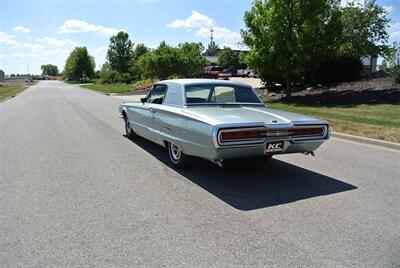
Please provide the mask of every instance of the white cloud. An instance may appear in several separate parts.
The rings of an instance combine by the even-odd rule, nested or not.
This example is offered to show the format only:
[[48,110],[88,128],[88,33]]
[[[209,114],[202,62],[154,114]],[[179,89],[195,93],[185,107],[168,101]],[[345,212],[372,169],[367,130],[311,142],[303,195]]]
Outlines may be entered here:
[[[218,40],[231,41],[240,41],[241,37],[240,33],[234,32],[232,31],[227,28],[223,27],[213,27],[214,32],[213,33],[214,39]],[[205,38],[210,36],[210,28],[203,27],[202,26],[196,34],[196,36],[203,37]]]
[[14,31],[24,33],[28,33],[32,31],[30,29],[23,26],[17,26],[13,28]]
[[389,13],[393,11],[394,9],[394,7],[392,6],[384,6],[382,7],[386,10],[385,11]]
[[193,10],[191,15],[187,18],[183,20],[177,19],[171,23],[167,25],[167,27],[176,28],[186,27],[187,28],[206,27],[210,27],[214,25],[215,23],[213,19],[209,17],[194,10]]
[[90,49],[89,52],[89,54],[93,56],[95,60],[96,68],[99,68],[100,70],[102,63],[103,65],[106,59],[106,56],[108,48],[107,46],[102,46],[94,49]]
[[17,46],[19,45],[19,42],[14,39],[14,36],[8,34],[4,32],[0,32],[0,45]]
[[117,33],[122,30],[120,30],[115,28],[106,27],[101,25],[90,24],[86,22],[81,20],[72,19],[70,20],[66,20],[63,25],[59,27],[59,33],[68,33],[89,32],[93,32],[97,34],[104,35],[113,35]]
[[16,53],[12,54],[12,57],[21,58],[21,57],[25,57],[25,54],[21,53]]
[[38,39],[39,41],[49,45],[51,46],[60,47],[69,47],[80,46],[80,44],[70,39],[58,39],[50,37],[46,37]]
[[213,35],[215,40],[222,40],[228,42],[236,41],[237,42],[241,40],[240,34],[229,29],[225,27],[220,27],[216,26],[215,20],[202,13],[193,10],[191,15],[185,19],[182,20],[178,19],[174,20],[173,22],[167,25],[167,27],[174,28],[187,28],[189,32],[192,28],[196,28],[196,36],[204,38],[210,38],[210,32],[211,28],[214,30]]
[[45,46],[41,45],[42,44],[28,43],[23,43],[19,45],[19,47],[24,48],[30,49],[31,50],[35,52],[40,51],[45,49]]

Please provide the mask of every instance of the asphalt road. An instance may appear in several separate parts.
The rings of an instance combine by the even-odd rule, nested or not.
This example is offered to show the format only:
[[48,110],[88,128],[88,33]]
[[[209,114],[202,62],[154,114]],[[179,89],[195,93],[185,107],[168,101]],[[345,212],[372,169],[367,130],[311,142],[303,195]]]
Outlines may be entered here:
[[123,123],[118,117],[117,107],[121,100],[54,81],[44,81],[29,89],[15,98],[0,104],[0,267],[54,267],[97,266],[101,267],[152,266],[191,266],[344,267],[400,267],[400,152],[392,150],[334,139],[323,145],[315,157],[300,155],[280,156],[265,164],[257,164],[246,161],[235,162],[222,169],[200,159],[190,171],[177,171],[169,166],[166,152],[161,148],[143,139],[131,141],[123,136]]

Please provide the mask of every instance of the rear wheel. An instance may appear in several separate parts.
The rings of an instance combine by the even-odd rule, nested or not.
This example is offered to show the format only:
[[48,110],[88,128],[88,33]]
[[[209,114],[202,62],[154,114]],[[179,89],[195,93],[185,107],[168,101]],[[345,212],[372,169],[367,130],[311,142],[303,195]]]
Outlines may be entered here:
[[167,144],[170,160],[173,166],[179,168],[183,168],[187,167],[189,163],[190,157],[184,154],[179,146],[172,142],[168,142]]

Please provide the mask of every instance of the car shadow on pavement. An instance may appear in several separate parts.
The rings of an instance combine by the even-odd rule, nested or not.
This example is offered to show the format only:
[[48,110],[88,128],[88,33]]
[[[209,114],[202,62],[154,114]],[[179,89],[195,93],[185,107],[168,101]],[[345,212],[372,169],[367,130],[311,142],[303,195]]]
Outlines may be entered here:
[[[280,205],[305,199],[338,193],[351,190],[357,189],[357,187],[339,180],[290,164],[286,162],[274,159],[267,161],[257,161],[253,159],[237,160],[226,162],[223,169],[217,166],[209,161],[195,158],[190,168],[183,170],[174,169],[179,173],[186,178],[233,207],[240,210],[247,211],[262,208]],[[136,136],[132,142],[148,152],[168,166],[171,166],[166,149],[160,146]]]

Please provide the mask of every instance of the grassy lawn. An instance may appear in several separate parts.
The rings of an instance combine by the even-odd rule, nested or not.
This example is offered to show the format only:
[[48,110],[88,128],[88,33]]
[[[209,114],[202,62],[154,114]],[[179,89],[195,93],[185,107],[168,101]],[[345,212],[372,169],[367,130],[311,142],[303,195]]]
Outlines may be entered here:
[[4,86],[0,87],[0,100],[6,99],[8,97],[13,96],[27,88],[27,86]]
[[89,83],[93,83],[96,81],[94,80],[89,80],[85,82],[81,81],[76,81],[62,80],[66,83],[71,84],[82,84]]
[[342,133],[355,135],[378,139],[400,143],[400,105],[390,104],[380,104],[374,105],[366,104],[350,106],[311,106],[295,104],[291,104],[272,102],[267,102],[268,107],[299,113],[327,120],[332,124],[333,131]]
[[93,84],[91,85],[81,85],[81,87],[98,91],[106,93],[123,93],[128,91],[134,88],[134,86],[133,85],[119,84]]

